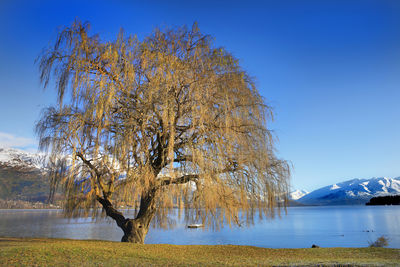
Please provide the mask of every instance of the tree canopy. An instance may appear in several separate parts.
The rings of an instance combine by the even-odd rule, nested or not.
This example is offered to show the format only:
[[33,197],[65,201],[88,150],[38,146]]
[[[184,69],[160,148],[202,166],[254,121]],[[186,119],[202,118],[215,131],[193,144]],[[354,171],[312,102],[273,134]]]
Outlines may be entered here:
[[[58,164],[62,170],[54,173],[52,180],[53,186],[61,183],[64,193],[64,211],[69,216],[96,215],[98,209],[94,209],[100,203],[106,215],[114,219],[124,232],[123,241],[142,243],[153,218],[159,226],[166,226],[167,216],[175,207],[185,211],[185,217],[188,221],[197,220],[207,225],[240,224],[241,215],[251,221],[256,210],[265,215],[272,215],[277,202],[286,201],[289,181],[289,167],[286,161],[277,158],[274,149],[273,138],[267,124],[272,118],[272,111],[258,91],[252,78],[240,66],[238,60],[222,47],[214,47],[212,37],[202,34],[196,24],[190,27],[155,29],[152,34],[141,41],[135,36],[127,36],[122,29],[114,41],[102,41],[98,35],[90,34],[89,24],[77,21],[60,31],[53,46],[45,50],[38,59],[41,80],[45,88],[54,81],[58,97],[57,104],[45,109],[36,127],[42,149],[46,149],[53,157],[68,156],[69,164]],[[126,218],[118,209],[120,205],[135,207],[135,219]]]

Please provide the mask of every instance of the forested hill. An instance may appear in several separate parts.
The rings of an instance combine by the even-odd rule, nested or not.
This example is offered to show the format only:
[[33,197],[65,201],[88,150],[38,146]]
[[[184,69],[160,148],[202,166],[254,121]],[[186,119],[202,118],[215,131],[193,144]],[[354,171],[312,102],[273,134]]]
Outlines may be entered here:
[[374,197],[365,205],[400,205],[400,195],[393,195],[389,196],[384,196]]
[[8,167],[0,164],[0,199],[9,200],[13,200],[38,201],[43,202],[47,200],[49,192],[49,184],[45,174],[37,169],[31,168],[27,169],[16,167]]
[[45,169],[43,168],[44,162],[44,157],[38,154],[29,153],[15,149],[8,149],[0,148],[0,199],[7,200],[21,200],[34,202],[38,201],[43,202],[47,200],[49,192],[49,184]]

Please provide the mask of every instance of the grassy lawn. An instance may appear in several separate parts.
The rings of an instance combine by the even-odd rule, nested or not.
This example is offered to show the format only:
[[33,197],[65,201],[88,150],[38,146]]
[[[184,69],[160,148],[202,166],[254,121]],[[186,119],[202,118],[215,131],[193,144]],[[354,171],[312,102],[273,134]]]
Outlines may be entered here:
[[57,239],[33,238],[10,238],[2,237],[0,241],[0,266],[112,266],[118,265],[127,266],[139,265],[164,266],[186,266],[190,265],[205,266],[231,265],[242,266],[305,266],[309,265],[346,266],[400,266],[400,250],[383,248],[338,248],[296,249],[271,249],[247,246],[219,245],[140,245],[106,241],[92,241]]

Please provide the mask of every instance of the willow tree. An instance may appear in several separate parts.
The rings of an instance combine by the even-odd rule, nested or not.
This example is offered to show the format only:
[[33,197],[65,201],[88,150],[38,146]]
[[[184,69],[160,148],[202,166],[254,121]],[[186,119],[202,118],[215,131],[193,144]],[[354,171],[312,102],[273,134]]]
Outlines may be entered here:
[[[274,150],[271,133],[267,128],[267,122],[273,115],[258,92],[252,79],[239,65],[237,60],[225,49],[213,46],[211,37],[201,33],[196,25],[174,29],[155,29],[151,35],[141,41],[136,36],[126,36],[122,30],[114,41],[102,41],[99,36],[90,34],[88,25],[77,21],[59,32],[54,45],[43,52],[39,59],[40,76],[45,88],[53,80],[58,94],[57,104],[44,110],[36,128],[40,141],[40,146],[51,154],[69,156],[69,165],[52,178],[53,185],[62,184],[64,192],[64,212],[69,216],[96,215],[99,204],[103,213],[115,220],[124,233],[122,241],[143,243],[151,222],[156,217],[155,224],[162,227],[166,225],[167,215],[178,208],[185,211],[185,220],[196,220],[208,226],[240,224],[242,219],[252,220],[254,214],[273,215],[275,203],[285,201],[288,187],[289,169],[285,161],[277,159]],[[136,213],[133,219],[128,218],[118,209],[121,205],[132,208]]]

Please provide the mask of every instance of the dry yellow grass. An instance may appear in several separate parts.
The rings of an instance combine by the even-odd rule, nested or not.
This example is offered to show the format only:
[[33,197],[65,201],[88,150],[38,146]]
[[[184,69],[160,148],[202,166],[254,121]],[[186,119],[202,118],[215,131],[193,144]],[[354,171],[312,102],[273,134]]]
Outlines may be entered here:
[[324,266],[400,266],[400,250],[384,248],[329,248],[307,249],[271,249],[247,246],[220,245],[222,246],[204,245],[146,245],[104,241],[73,240],[59,239],[29,238],[8,238],[2,237],[0,241],[0,266],[132,266],[137,265],[168,266],[219,266],[223,265],[234,266],[306,266],[318,264]]

